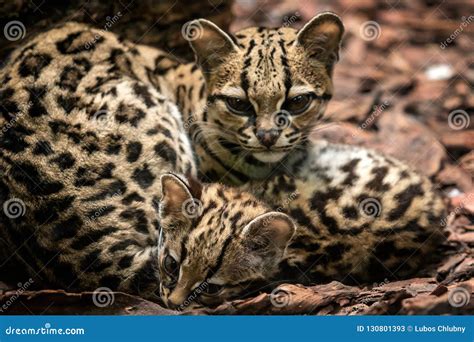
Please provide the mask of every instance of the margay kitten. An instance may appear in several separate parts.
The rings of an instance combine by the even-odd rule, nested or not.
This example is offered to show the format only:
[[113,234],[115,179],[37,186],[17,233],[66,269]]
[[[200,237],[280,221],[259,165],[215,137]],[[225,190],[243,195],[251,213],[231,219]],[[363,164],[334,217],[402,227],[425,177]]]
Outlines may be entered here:
[[[194,123],[191,128],[203,178],[210,181],[220,181],[230,184],[241,184],[250,180],[265,179],[280,170],[282,160],[298,158],[309,143],[309,134],[324,117],[326,105],[333,93],[332,76],[333,67],[338,58],[340,43],[344,29],[339,17],[331,13],[323,13],[316,16],[299,31],[286,26],[277,29],[261,28],[251,28],[240,31],[233,36],[227,34],[206,20],[198,20],[194,24],[198,33],[190,41],[205,80],[207,93],[205,98],[203,88],[194,86],[202,77],[199,71],[193,73],[195,81],[191,86],[183,82],[177,100],[188,121]],[[200,91],[200,104],[193,95]],[[183,70],[191,67],[182,65]]]

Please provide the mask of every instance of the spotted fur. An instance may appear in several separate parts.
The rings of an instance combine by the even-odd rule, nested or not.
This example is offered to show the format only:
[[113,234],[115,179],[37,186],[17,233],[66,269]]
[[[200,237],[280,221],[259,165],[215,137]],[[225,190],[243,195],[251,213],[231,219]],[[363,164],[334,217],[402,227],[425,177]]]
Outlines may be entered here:
[[152,296],[159,285],[157,267],[157,235],[161,219],[157,213],[161,196],[160,175],[170,171],[195,176],[196,172],[191,146],[183,127],[181,116],[175,104],[160,91],[160,74],[146,57],[147,48],[120,41],[115,35],[99,31],[80,24],[70,23],[40,35],[13,53],[5,67],[0,72],[0,124],[3,128],[0,138],[1,195],[4,203],[10,200],[24,203],[24,216],[11,218],[5,208],[1,213],[1,238],[27,267],[32,275],[51,285],[71,290],[92,290],[100,286]]
[[[226,299],[237,298],[257,292],[284,280],[311,283],[332,279],[365,281],[385,275],[404,276],[419,267],[424,257],[431,252],[439,236],[435,225],[442,214],[442,203],[429,182],[398,161],[364,150],[324,144],[306,145],[307,134],[317,122],[332,91],[330,76],[343,28],[333,15],[316,16],[300,33],[290,29],[247,29],[231,38],[204,20],[201,38],[192,42],[200,64],[184,64],[157,50],[120,41],[116,36],[72,23],[42,34],[13,53],[0,75],[1,125],[8,128],[0,137],[0,166],[4,175],[0,184],[2,201],[17,197],[26,204],[25,216],[13,219],[1,213],[1,235],[5,243],[27,264],[33,276],[39,275],[55,286],[76,290],[93,289],[102,286],[152,297],[160,296],[168,306],[185,309],[197,304],[214,306]],[[237,126],[248,136],[257,136],[256,124],[266,121],[275,104],[287,98],[293,87],[305,85],[314,91],[311,115],[294,119],[283,136],[298,127],[300,136],[277,164],[257,159],[220,138],[235,135]],[[252,119],[234,117],[222,110],[224,103],[221,92],[238,86],[264,110]],[[203,178],[232,183],[248,182],[241,188],[229,188],[217,183],[203,185],[194,180],[196,169],[186,129],[195,137],[195,146]],[[361,214],[359,204],[370,197],[380,201],[383,210],[376,218]],[[204,56],[202,42],[212,47],[214,54]],[[320,37],[315,45],[307,43],[311,36]],[[260,86],[270,78],[271,87]],[[96,41],[89,49],[84,48],[89,41]],[[105,112],[105,120],[96,115]],[[166,173],[170,171],[190,177]]]
[[[229,259],[230,243],[246,248],[258,257],[260,252],[256,247],[267,233],[276,238],[288,238],[294,231],[294,225],[287,215],[273,211],[250,194],[244,194],[217,184],[209,185],[197,183],[192,149],[176,104],[180,74],[173,74],[177,61],[157,50],[121,41],[113,34],[100,31],[81,24],[69,23],[41,34],[15,51],[0,72],[0,172],[0,197],[4,206],[0,214],[0,235],[3,255],[25,265],[36,284],[73,291],[94,290],[99,287],[128,292],[155,299],[161,297],[171,307],[180,303],[182,276],[174,274],[169,264],[179,263],[180,269],[191,261],[195,271],[207,270],[187,279],[205,282],[211,289],[222,275],[230,275],[231,270],[224,266]],[[255,262],[247,273],[269,266],[276,268],[284,248],[283,244],[270,254],[271,258]],[[186,247],[195,238],[206,246],[205,250]],[[20,213],[6,206],[13,201],[23,206]],[[226,233],[229,239],[223,245],[216,242]],[[266,230],[258,230],[264,220],[271,223]],[[244,273],[234,275],[234,281],[245,280]],[[234,238],[240,232],[241,240]]]
[[445,206],[441,196],[434,190],[430,181],[399,161],[365,149],[328,143],[321,141],[314,144],[300,164],[288,165],[284,173],[262,183],[256,182],[249,186],[254,194],[272,205],[274,209],[288,214],[296,220],[298,226],[297,233],[288,246],[285,258],[281,265],[281,274],[276,277],[287,279],[298,279],[303,283],[333,279],[356,283],[388,278],[397,279],[405,277],[420,269],[432,256],[433,251],[442,239],[442,221],[445,216]]
[[[284,160],[300,153],[308,143],[309,134],[324,117],[326,105],[333,93],[332,70],[337,58],[343,27],[339,17],[331,13],[322,13],[313,19],[299,31],[288,27],[275,28],[250,28],[237,32],[234,37],[225,33],[209,21],[199,20],[194,23],[200,33],[190,42],[201,70],[188,66],[179,67],[186,72],[187,67],[194,71],[193,82],[189,84],[189,78],[181,84],[181,94],[178,100],[187,119],[200,164],[203,179],[231,184],[242,184],[252,179],[264,179],[273,173],[275,168]],[[228,103],[237,100],[248,105],[245,113],[235,113]],[[309,105],[301,111],[294,111],[295,100],[303,98]]]
[[[266,233],[247,245],[242,243],[242,236],[246,230],[238,227],[215,230],[213,224],[221,215],[221,209],[232,205],[231,197],[217,191],[214,197],[215,205],[204,208],[204,217],[209,223],[205,232],[189,230],[179,244],[173,238],[169,246],[176,255],[181,272],[172,288],[165,288],[165,297],[171,305],[182,305],[190,296],[207,305],[217,304],[224,298],[240,297],[283,281],[311,284],[335,279],[355,283],[405,277],[420,269],[442,239],[441,224],[445,209],[441,197],[433,189],[431,182],[397,160],[364,149],[309,141],[307,136],[323,117],[325,106],[332,94],[331,75],[343,29],[339,19],[331,13],[319,15],[298,32],[289,28],[270,29],[252,28],[237,32],[235,37],[226,34],[209,22],[198,20],[201,30],[199,37],[191,42],[201,69],[191,65],[174,65],[170,73],[191,75],[192,87],[181,84],[181,91],[176,92],[176,99],[185,114],[200,163],[201,178],[242,186],[235,198],[241,198],[237,217],[241,218],[256,203],[247,199],[244,190],[251,192],[278,212],[288,214],[297,223],[294,235],[275,228],[269,232],[279,231],[276,237]],[[316,94],[306,112],[290,117],[289,126],[280,129],[277,142],[287,146],[283,157],[271,154],[278,143],[268,148],[258,141],[258,130],[264,126],[270,131],[275,128],[274,114],[279,112],[291,93],[302,89]],[[229,97],[244,99],[253,105],[250,115],[234,115],[225,105]],[[216,264],[220,266],[210,279],[215,296],[198,296],[207,277],[207,267]],[[263,219],[259,226],[262,231],[272,225]],[[268,158],[254,152],[265,147]]]
[[[337,279],[346,283],[362,284],[387,279],[402,279],[412,274],[434,259],[433,253],[443,237],[441,228],[445,210],[441,196],[434,191],[430,181],[395,159],[383,156],[373,151],[348,146],[331,144],[321,141],[314,144],[308,154],[297,163],[285,165],[286,171],[265,181],[253,181],[240,188],[223,190],[216,185],[205,189],[214,200],[204,207],[197,229],[192,225],[178,229],[165,229],[165,235],[171,236],[164,243],[164,255],[172,254],[180,275],[163,282],[163,295],[169,306],[182,307],[193,298],[200,305],[218,305],[223,299],[238,298],[271,288],[282,282],[295,282],[308,285]],[[267,203],[275,211],[268,214]],[[258,203],[254,195],[266,204]],[[294,219],[294,228],[288,216]]]

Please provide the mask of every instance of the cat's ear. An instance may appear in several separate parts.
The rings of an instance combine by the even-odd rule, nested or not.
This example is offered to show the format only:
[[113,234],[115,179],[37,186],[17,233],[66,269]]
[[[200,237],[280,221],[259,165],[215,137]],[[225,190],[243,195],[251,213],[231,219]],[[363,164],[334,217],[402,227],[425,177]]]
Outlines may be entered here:
[[159,211],[160,217],[164,219],[169,217],[176,220],[182,220],[186,218],[192,218],[194,207],[200,203],[199,198],[194,197],[191,189],[184,178],[171,173],[168,173],[161,176],[161,183],[162,197],[160,202]]
[[282,252],[286,247],[296,230],[296,226],[291,218],[285,214],[278,212],[271,212],[259,216],[251,221],[243,230],[244,244],[247,247],[252,251],[262,254],[277,252]]
[[[209,72],[214,68],[221,64],[231,53],[239,51],[239,47],[234,42],[230,36],[213,23],[204,19],[199,19],[190,22],[183,27],[183,34],[190,44],[195,54],[198,63],[205,72]],[[186,31],[192,32],[192,35],[186,36]]]
[[340,17],[333,13],[329,12],[324,12],[317,15],[308,22],[298,33],[294,45],[303,47],[309,57],[319,60],[330,66],[339,59],[339,49],[344,31],[344,27]]

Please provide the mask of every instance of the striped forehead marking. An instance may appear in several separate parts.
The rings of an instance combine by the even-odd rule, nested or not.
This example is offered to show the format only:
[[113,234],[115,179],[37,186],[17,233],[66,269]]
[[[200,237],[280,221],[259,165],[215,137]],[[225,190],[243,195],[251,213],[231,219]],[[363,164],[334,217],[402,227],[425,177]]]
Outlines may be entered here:
[[254,88],[254,92],[257,93],[256,88],[261,88],[270,91],[269,86],[275,87],[274,92],[283,93],[287,96],[292,84],[291,74],[287,57],[286,42],[283,35],[279,30],[271,29],[257,28],[251,36],[241,35],[236,36],[241,37],[240,46],[245,49],[243,67],[240,79],[242,88],[247,96],[251,87]]

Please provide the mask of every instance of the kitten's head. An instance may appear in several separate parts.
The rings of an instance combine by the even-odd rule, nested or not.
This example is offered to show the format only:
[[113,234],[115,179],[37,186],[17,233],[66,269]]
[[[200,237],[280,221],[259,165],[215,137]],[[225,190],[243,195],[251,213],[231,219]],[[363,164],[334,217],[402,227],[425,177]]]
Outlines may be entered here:
[[161,296],[165,304],[171,308],[188,309],[196,305],[215,306],[227,299],[242,297],[257,289],[277,272],[279,263],[287,245],[296,230],[295,225],[287,215],[277,212],[273,212],[266,206],[260,203],[250,194],[216,184],[202,186],[194,181],[187,180],[172,174],[162,175],[162,199],[160,205],[160,222],[162,229],[162,239],[159,250],[159,271],[161,282]]
[[306,139],[318,121],[322,120],[327,102],[332,97],[333,89],[331,78],[333,66],[338,59],[339,48],[344,29],[340,18],[334,14],[326,12],[316,16],[299,31],[288,27],[282,27],[277,29],[259,28],[250,28],[239,31],[234,36],[227,34],[209,21],[202,19],[192,22],[197,32],[190,42],[206,80],[208,96],[203,125],[207,134],[215,134],[228,148],[252,153],[255,158],[264,162],[277,162]]

